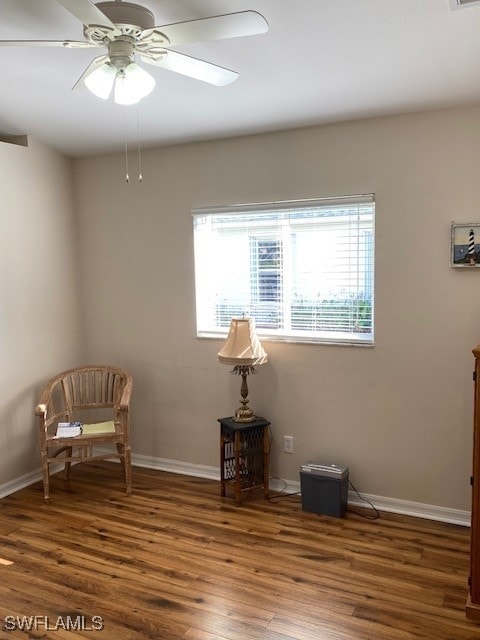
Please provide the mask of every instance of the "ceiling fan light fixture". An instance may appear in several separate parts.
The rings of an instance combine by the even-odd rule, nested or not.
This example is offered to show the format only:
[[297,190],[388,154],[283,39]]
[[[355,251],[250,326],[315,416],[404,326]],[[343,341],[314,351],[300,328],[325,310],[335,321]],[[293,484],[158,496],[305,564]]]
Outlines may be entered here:
[[[95,96],[107,101],[115,85],[114,100],[120,104],[135,104],[152,91],[155,85],[155,79],[135,63],[134,56],[138,54],[143,62],[218,86],[224,86],[234,81],[239,76],[236,72],[164,47],[170,47],[208,40],[220,40],[264,33],[268,30],[268,23],[260,13],[249,10],[156,26],[154,14],[147,8],[125,0],[108,0],[96,3],[91,0],[56,0],[60,4],[84,25],[84,41],[62,40],[0,40],[0,46],[24,46],[80,48],[99,47],[106,48],[108,52],[93,59],[75,83],[73,89],[84,83]],[[479,4],[480,0],[449,0],[457,6]]]
[[87,76],[84,80],[85,85],[93,94],[102,99],[106,100],[110,96],[115,80],[118,71],[108,63],[105,63]]
[[152,92],[155,85],[155,79],[147,72],[135,63],[133,62],[126,66],[124,70],[118,72],[115,87],[114,101],[118,104],[129,105],[137,103]]

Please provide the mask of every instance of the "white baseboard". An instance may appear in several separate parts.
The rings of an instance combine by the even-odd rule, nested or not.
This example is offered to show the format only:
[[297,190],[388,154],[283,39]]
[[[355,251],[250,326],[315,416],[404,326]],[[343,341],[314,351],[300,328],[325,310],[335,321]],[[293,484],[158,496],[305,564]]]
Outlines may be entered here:
[[134,466],[171,472],[195,477],[199,477],[214,480],[220,480],[220,473],[219,468],[167,459],[141,455],[132,453],[132,465]]
[[[463,526],[470,526],[471,516],[470,511],[465,511],[438,506],[368,494],[360,494],[380,511],[390,512]],[[219,467],[215,467],[137,454],[132,454],[132,462],[134,466],[164,471],[219,481],[220,477]],[[8,482],[0,486],[0,499],[28,486],[41,479],[42,475],[40,469]],[[288,493],[300,493],[300,482],[275,478],[271,478],[270,485],[273,490]],[[368,504],[360,499],[355,492],[349,491],[348,505],[371,508]],[[64,467],[59,464],[57,468],[50,468],[53,473]]]
[[[361,494],[380,511],[389,512],[453,524],[463,526],[469,527],[471,523],[471,511],[460,510],[410,501],[366,494]],[[348,504],[353,506],[368,507],[369,505],[359,499],[355,492],[349,491]]]
[[[374,495],[366,494],[360,494],[375,506],[378,510],[465,526],[470,526],[471,515],[469,511],[460,510]],[[132,454],[132,464],[137,466],[215,480],[220,480],[219,468],[182,462],[166,459]],[[300,493],[300,482],[276,478],[272,478],[269,485],[273,490],[288,493]],[[371,508],[367,503],[362,501],[355,492],[350,491],[348,497],[348,505]]]
[[[6,483],[0,485],[0,499],[18,491],[42,479],[42,472],[40,468],[36,470],[26,474]],[[63,464],[60,463],[50,466],[51,473],[56,473],[64,468]]]

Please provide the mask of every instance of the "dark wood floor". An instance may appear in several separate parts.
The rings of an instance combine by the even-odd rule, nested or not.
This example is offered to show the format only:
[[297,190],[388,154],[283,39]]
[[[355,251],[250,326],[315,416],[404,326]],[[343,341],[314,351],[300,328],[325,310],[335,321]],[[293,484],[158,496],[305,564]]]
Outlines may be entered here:
[[[480,640],[480,626],[465,620],[466,583],[468,572],[469,530],[461,527],[387,514],[372,522],[350,513],[342,520],[303,512],[298,497],[272,504],[257,494],[246,499],[241,507],[235,507],[232,500],[220,497],[217,482],[134,468],[134,496],[125,496],[118,465],[103,463],[74,467],[69,488],[59,477],[53,479],[50,505],[44,504],[40,483],[0,500],[0,638],[23,638],[125,640],[155,639],[214,640],[401,640],[417,638],[432,640]],[[18,630],[16,616],[34,617],[32,631]]]

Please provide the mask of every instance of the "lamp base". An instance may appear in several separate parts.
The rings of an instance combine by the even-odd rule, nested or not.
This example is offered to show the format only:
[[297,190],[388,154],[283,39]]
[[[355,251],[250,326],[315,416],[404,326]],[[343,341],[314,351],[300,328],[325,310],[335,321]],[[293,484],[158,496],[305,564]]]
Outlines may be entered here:
[[234,416],[232,416],[232,421],[240,423],[247,423],[252,422],[258,419],[253,413],[253,411],[249,407],[243,406],[237,409]]
[[252,410],[247,405],[249,401],[248,396],[247,375],[257,373],[253,365],[236,365],[232,371],[233,374],[242,376],[241,393],[241,406],[236,411],[234,416],[232,416],[233,421],[241,423],[248,423],[257,420],[257,417],[254,415]]

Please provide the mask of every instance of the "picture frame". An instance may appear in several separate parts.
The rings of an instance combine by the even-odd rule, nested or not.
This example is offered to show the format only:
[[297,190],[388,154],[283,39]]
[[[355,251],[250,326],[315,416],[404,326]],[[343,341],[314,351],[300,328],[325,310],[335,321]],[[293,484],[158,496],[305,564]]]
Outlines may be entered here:
[[451,229],[451,244],[450,265],[455,268],[465,268],[470,269],[480,267],[480,222],[468,223],[458,223],[452,222]]

